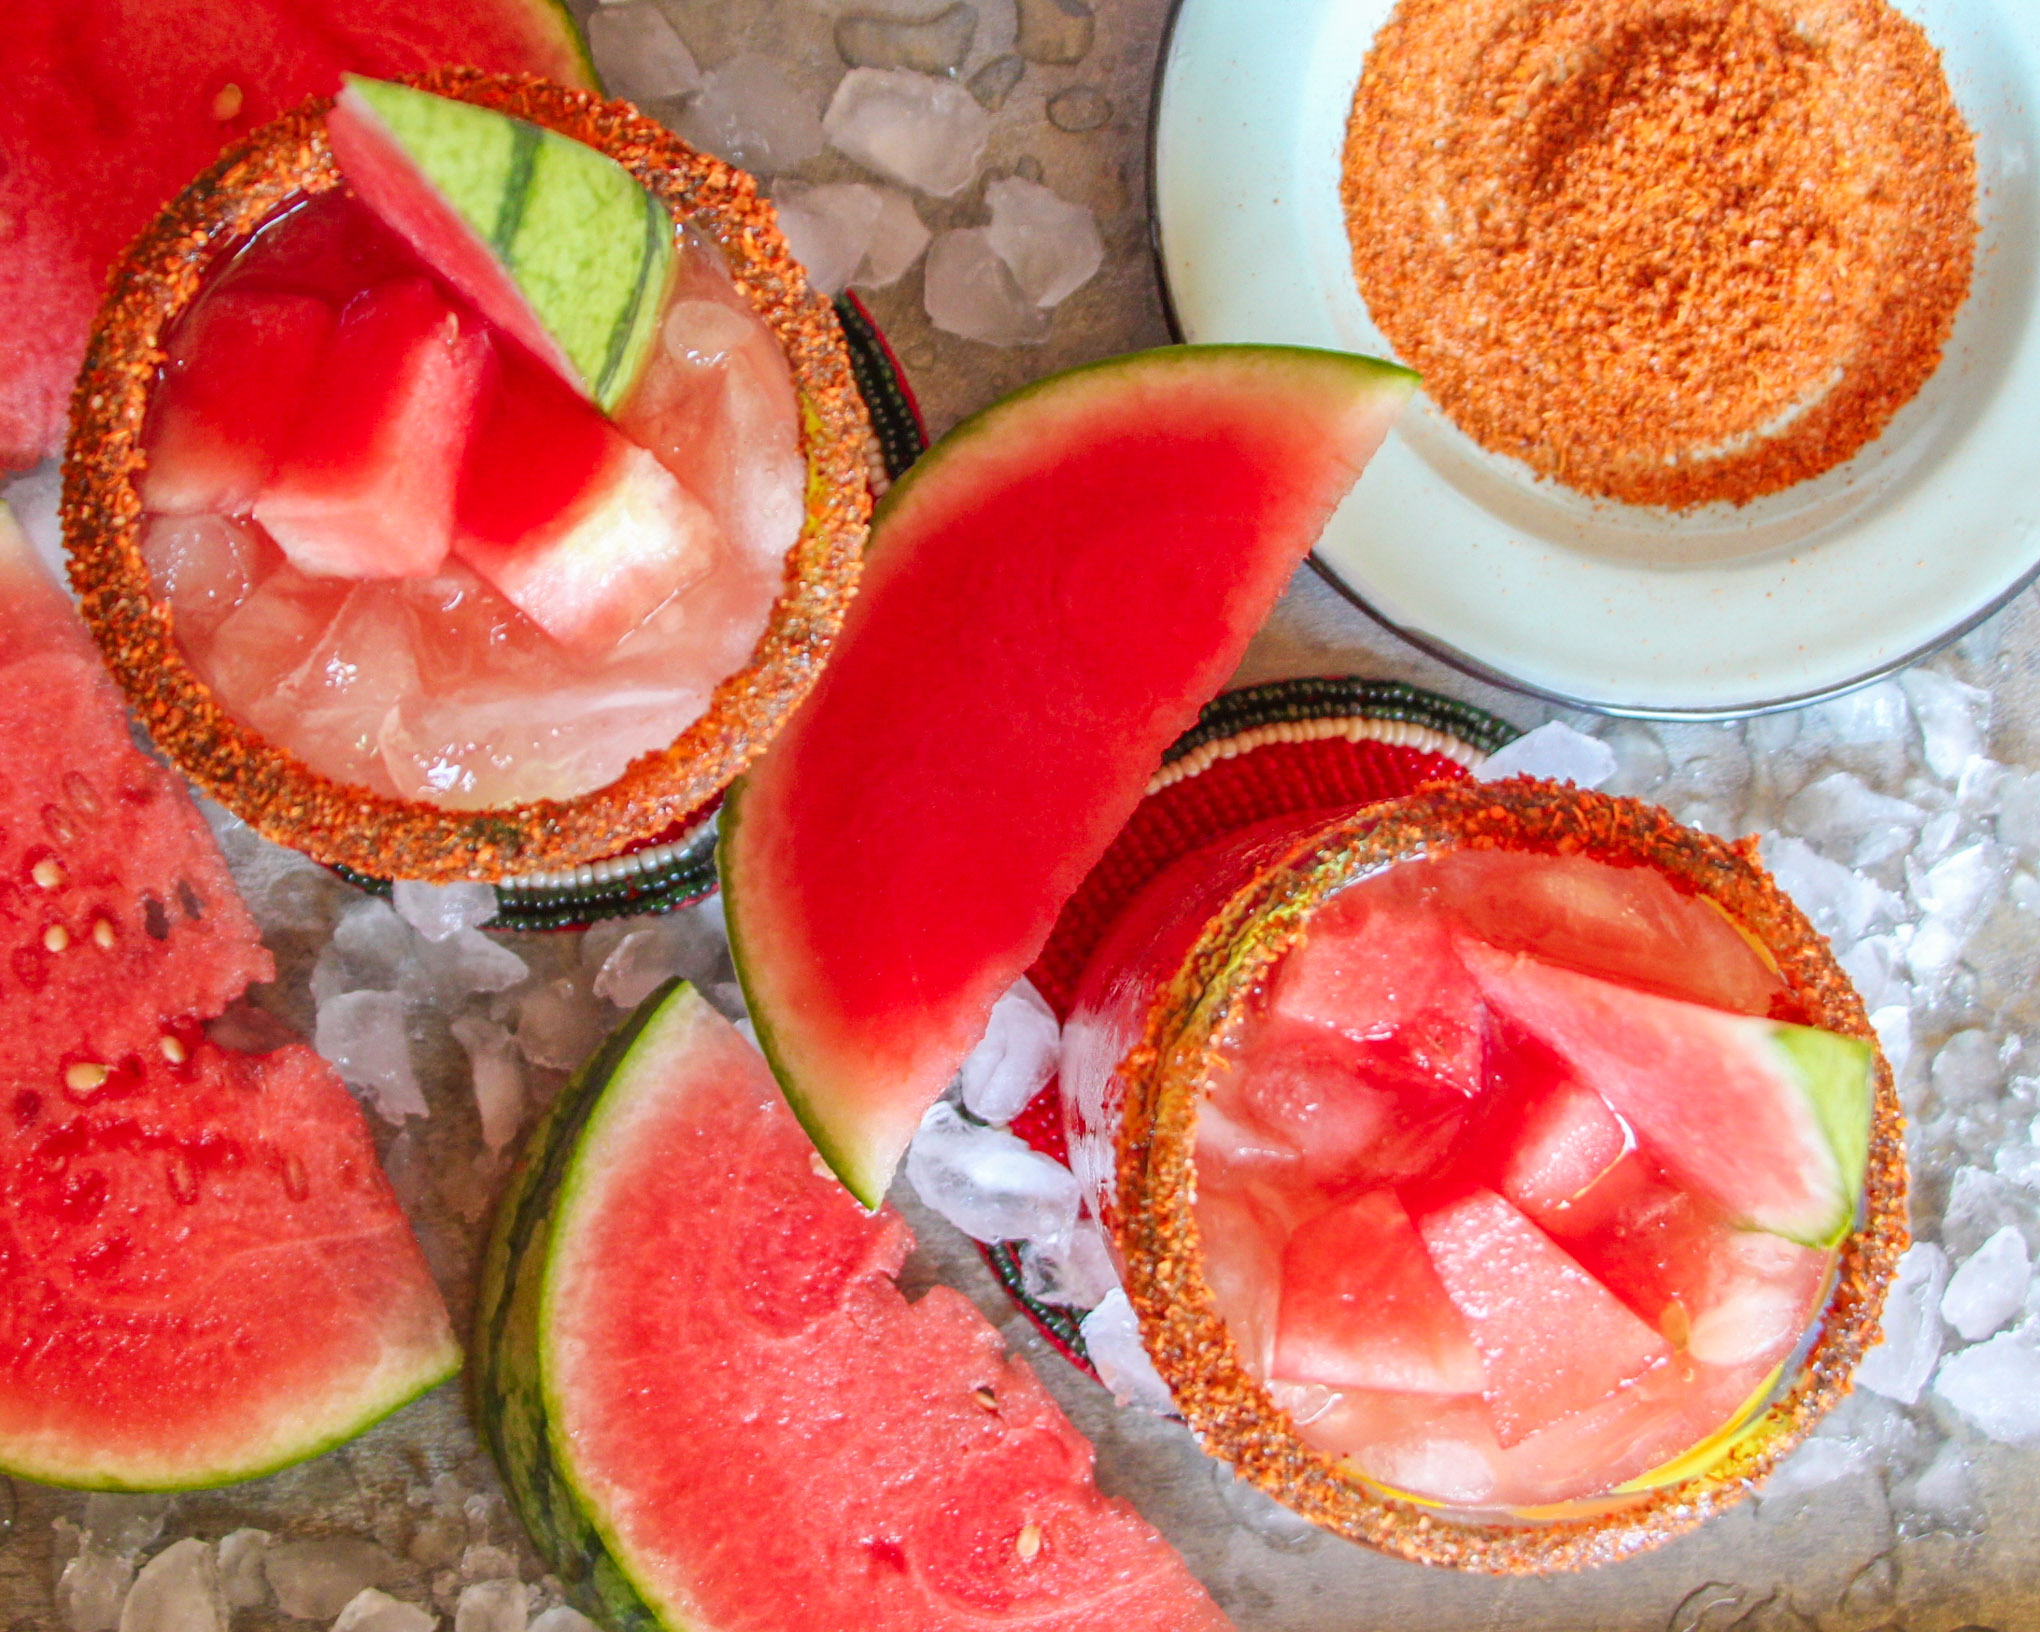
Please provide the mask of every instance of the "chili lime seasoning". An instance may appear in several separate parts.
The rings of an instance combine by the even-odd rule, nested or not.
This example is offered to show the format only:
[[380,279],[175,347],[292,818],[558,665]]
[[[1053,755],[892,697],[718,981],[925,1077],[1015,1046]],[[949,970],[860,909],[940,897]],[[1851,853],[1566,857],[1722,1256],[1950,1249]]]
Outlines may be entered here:
[[1377,324],[1443,410],[1476,441],[1588,495],[1681,510],[1716,500],[1742,504],[1833,468],[1874,438],[1934,371],[1970,282],[1977,230],[1974,146],[1927,36],[1881,0],[1401,0],[1367,57],[1347,130],[1342,189],[1359,285]]

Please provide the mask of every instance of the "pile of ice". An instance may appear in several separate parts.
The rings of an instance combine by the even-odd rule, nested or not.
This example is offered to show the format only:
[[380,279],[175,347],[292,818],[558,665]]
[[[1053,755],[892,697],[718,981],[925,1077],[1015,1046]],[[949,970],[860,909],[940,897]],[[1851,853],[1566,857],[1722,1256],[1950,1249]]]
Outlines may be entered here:
[[[1031,63],[1070,65],[1086,57],[1095,35],[1095,17],[1084,0],[984,0],[894,14],[847,11],[835,19],[835,42],[847,69],[822,101],[769,55],[741,50],[707,72],[657,0],[625,0],[598,9],[588,31],[596,64],[612,88],[668,117],[684,138],[772,182],[771,192],[790,248],[822,292],[888,287],[927,253],[924,306],[935,325],[959,336],[1007,347],[1044,341],[1053,309],[1100,270],[1105,252],[1093,213],[1025,174],[1007,175],[984,186],[982,222],[931,234],[911,195],[959,200],[979,181],[997,114]],[[829,150],[879,179],[812,184],[799,178]],[[1083,118],[1053,120],[1069,129],[1092,128]]]

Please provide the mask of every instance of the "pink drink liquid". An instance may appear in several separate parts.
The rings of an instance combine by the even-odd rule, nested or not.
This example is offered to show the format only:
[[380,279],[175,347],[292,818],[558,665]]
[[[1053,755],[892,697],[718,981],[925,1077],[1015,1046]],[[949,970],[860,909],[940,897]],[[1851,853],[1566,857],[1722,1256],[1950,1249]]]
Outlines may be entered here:
[[[264,228],[210,283],[169,339],[170,367],[150,425],[143,550],[187,658],[227,709],[331,779],[402,797],[471,809],[583,793],[613,780],[638,754],[667,745],[706,710],[715,685],[747,662],[782,584],[785,556],[802,527],[805,474],[796,397],[783,354],[706,243],[683,231],[678,273],[650,362],[611,425],[545,399],[577,428],[570,438],[539,428],[478,469],[482,409],[437,411],[470,388],[462,369],[485,368],[529,393],[554,391],[550,374],[464,304],[352,197],[337,191],[300,204]],[[355,507],[386,527],[363,547],[378,565],[371,576],[348,576],[287,558],[262,516],[276,511],[277,463],[336,423],[335,437],[378,434],[348,420],[347,390],[319,370],[364,298],[397,287],[451,310],[446,378],[410,392],[410,420],[382,427],[394,475],[390,504]],[[404,565],[416,488],[461,497],[453,520],[508,509],[517,522],[570,511],[588,470],[618,452],[648,455],[682,490],[658,514],[609,540],[599,517],[556,575],[523,598],[544,617],[561,596],[586,595],[593,610],[570,628],[542,626],[455,547],[421,571]],[[669,514],[684,517],[686,535],[659,533]],[[179,420],[173,390],[199,404]]]
[[1764,1016],[1784,990],[1773,970],[1724,916],[1645,870],[1507,851],[1456,851],[1399,865],[1350,887],[1322,907],[1237,1038],[1238,1062],[1199,1112],[1197,1214],[1219,1307],[1247,1360],[1310,1441],[1386,1487],[1463,1509],[1534,1508],[1612,1493],[1737,1425],[1768,1392],[1817,1317],[1836,1255],[1733,1226],[1706,1199],[1681,1188],[1626,1122],[1572,1074],[1562,1057],[1493,1010],[1468,968],[1471,942],[1713,1008]]

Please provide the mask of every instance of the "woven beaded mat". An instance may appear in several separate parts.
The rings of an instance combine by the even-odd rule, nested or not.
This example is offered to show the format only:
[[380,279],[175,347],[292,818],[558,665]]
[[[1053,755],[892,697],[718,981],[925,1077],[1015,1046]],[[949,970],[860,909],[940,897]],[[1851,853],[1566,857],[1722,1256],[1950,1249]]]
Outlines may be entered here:
[[[1275,816],[1372,803],[1406,794],[1426,783],[1461,779],[1518,732],[1485,712],[1405,684],[1349,678],[1310,678],[1273,682],[1225,694],[1204,709],[1197,724],[1171,746],[1135,813],[1065,907],[1029,977],[1059,1017],[1065,1018],[1089,958],[1126,903],[1180,856],[1250,824]],[[1077,1367],[1095,1376],[1079,1331],[1082,1311],[1037,1300],[1026,1292],[1017,1250],[1009,1243],[981,1249],[994,1274],[1047,1340]],[[1058,1084],[1053,1080],[1011,1124],[1013,1133],[1059,1162],[1068,1162]]]

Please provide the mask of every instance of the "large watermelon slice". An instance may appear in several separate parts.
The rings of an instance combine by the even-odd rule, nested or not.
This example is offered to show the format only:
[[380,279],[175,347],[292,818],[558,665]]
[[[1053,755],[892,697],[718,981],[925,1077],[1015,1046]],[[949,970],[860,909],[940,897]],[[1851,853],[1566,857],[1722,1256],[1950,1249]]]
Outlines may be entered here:
[[476,1386],[481,1421],[526,1524],[584,1607],[610,1627],[720,1632],[991,1632],[1215,1632],[1228,1624],[1164,1542],[1123,1503],[1104,1498],[1091,1483],[1091,1452],[1024,1364],[1004,1358],[996,1332],[961,1295],[939,1286],[910,1304],[893,1281],[912,1243],[896,1214],[868,1215],[823,1172],[755,1050],[686,986],[655,993],[595,1056],[538,1129],[498,1213],[481,1299]]
[[1038,953],[1059,910],[1133,810],[1164,749],[1217,689],[1407,397],[1415,376],[1364,357],[1275,347],[1180,347],[1110,360],[1032,385],[951,432],[884,500],[862,587],[817,690],[725,806],[721,865],[737,967],[774,1072],[826,1159],[861,1200],[875,1206],[922,1115],[982,1030],[991,1005]]
[[158,209],[234,139],[312,95],[338,92],[343,70],[390,77],[458,63],[498,72],[536,72],[579,85],[594,80],[567,9],[551,0],[138,0],[81,6],[76,0],[10,0],[0,11],[0,222],[6,223],[6,274],[0,278],[0,469],[31,464],[61,445],[70,390],[108,266]]
[[119,699],[91,654],[83,628],[0,506],[0,893],[0,1099],[0,1469],[51,1482],[106,1488],[184,1488],[252,1477],[344,1439],[448,1375],[459,1361],[444,1308],[374,1155],[359,1108],[319,1058],[298,1045],[259,1058],[228,1052],[206,1039],[202,1024],[273,967],[182,785],[132,745]]

